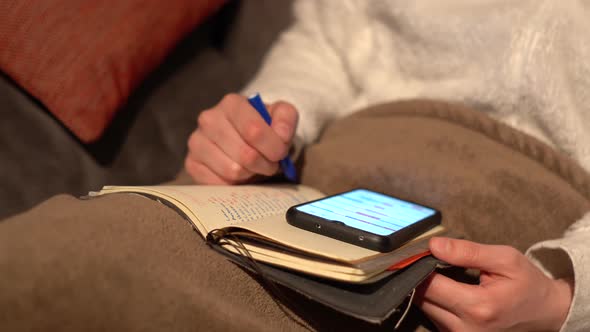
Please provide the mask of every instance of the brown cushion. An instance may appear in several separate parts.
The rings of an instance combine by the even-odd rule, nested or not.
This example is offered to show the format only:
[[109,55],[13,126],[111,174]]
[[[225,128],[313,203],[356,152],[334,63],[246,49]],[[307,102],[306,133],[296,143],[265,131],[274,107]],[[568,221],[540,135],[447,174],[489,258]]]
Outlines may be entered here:
[[39,1],[31,0],[5,0],[0,3],[0,68],[33,96],[41,101],[51,113],[85,143],[98,139],[113,117],[117,109],[124,103],[134,87],[161,61],[178,40],[222,4],[225,0],[189,0],[173,1],[147,0],[88,1],[66,0]]

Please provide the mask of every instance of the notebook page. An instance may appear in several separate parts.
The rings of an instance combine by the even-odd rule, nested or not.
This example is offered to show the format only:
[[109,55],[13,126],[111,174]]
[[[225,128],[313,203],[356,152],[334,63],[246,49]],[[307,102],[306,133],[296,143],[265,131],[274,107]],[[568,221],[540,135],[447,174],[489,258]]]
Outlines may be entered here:
[[[294,205],[323,197],[321,193],[311,188],[298,185],[255,185],[233,186],[198,186],[154,186],[140,187],[164,198],[171,197],[185,206],[196,216],[201,224],[205,227],[207,232],[216,229],[239,225],[277,216],[283,219],[288,208]],[[132,187],[125,187],[132,191]]]

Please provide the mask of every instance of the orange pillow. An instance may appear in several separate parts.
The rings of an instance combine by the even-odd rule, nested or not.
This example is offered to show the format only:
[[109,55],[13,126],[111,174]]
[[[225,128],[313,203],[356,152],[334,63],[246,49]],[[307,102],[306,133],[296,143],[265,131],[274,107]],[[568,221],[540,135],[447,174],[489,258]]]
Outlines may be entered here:
[[145,77],[147,73],[160,63],[172,47],[187,33],[222,4],[225,0],[94,0],[90,1],[70,0],[0,0],[0,68],[33,96],[37,98],[67,127],[84,142],[92,142],[99,138],[113,117],[117,109],[125,102],[132,90]]

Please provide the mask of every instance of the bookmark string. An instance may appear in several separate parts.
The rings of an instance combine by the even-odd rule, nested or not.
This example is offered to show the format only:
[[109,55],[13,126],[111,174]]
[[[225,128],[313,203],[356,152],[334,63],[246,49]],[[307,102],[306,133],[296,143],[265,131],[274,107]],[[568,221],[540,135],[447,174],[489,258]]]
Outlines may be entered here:
[[415,288],[414,288],[411,293],[406,307],[403,313],[399,319],[394,327],[394,330],[397,330],[400,326],[401,324],[404,320],[408,313],[413,302],[414,296],[416,291]]

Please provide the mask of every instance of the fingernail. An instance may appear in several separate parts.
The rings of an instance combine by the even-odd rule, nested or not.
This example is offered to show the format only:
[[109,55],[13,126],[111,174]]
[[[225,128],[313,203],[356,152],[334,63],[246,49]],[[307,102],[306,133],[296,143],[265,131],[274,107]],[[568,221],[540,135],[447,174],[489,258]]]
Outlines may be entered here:
[[431,239],[430,244],[431,250],[440,253],[448,252],[450,243],[449,242],[446,238],[435,237]]

